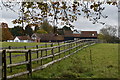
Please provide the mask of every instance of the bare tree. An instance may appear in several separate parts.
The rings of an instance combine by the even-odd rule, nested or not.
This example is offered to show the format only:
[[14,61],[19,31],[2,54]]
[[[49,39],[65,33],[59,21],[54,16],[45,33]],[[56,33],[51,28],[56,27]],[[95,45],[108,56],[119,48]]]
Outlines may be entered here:
[[117,36],[117,31],[118,29],[117,28],[119,27],[115,26],[107,25],[101,29],[100,32],[101,33],[104,35],[115,36]]
[[118,37],[118,27],[116,26],[107,25],[101,29],[100,32],[99,37],[98,38],[107,42],[114,43],[115,42],[119,43],[120,41],[120,39]]

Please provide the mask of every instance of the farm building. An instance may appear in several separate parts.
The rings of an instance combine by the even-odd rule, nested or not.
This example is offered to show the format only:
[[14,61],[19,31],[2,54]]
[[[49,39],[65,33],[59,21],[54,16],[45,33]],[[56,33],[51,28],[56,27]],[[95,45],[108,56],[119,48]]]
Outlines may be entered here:
[[81,39],[97,39],[97,31],[81,31],[80,38]]
[[41,42],[39,41],[44,42],[52,42],[63,41],[64,39],[65,38],[61,35],[57,35],[52,33],[50,34],[41,34],[35,33],[30,37],[36,42]]
[[80,31],[80,33],[75,33],[71,31],[66,31],[65,30],[64,35],[65,40],[74,40],[78,38],[79,39],[97,39],[97,31]]
[[33,42],[33,40],[28,36],[17,36],[12,40],[7,40],[7,42]]
[[83,39],[97,39],[97,31],[82,31],[78,33],[73,33],[73,31],[64,31],[64,34],[62,35],[57,35],[52,33],[50,34],[41,34],[35,33],[30,37],[36,42],[41,42],[39,41],[44,42],[54,42],[62,41],[66,40],[64,41],[69,40]]

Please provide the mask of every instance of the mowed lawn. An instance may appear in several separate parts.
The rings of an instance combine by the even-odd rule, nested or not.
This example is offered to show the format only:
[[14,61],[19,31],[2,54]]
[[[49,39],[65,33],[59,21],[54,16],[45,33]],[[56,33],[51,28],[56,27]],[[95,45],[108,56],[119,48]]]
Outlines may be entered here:
[[[102,43],[100,44],[96,44],[90,47],[84,49],[73,55],[68,58],[65,59],[50,66],[45,69],[37,71],[38,72],[33,72],[33,76],[31,77],[36,78],[48,78],[46,79],[53,78],[69,78],[73,79],[78,78],[118,78],[118,44],[108,44]],[[21,78],[21,77],[23,78],[27,78],[26,74],[25,76],[18,77]]]

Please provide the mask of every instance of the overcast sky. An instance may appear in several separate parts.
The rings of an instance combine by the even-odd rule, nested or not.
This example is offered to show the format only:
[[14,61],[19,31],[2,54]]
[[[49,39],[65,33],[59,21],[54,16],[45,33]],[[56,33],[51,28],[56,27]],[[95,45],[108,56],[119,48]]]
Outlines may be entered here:
[[[81,16],[79,16],[77,21],[72,24],[76,27],[74,28],[78,30],[83,30],[81,31],[85,30],[90,31],[88,30],[93,31],[98,31],[99,33],[99,30],[105,25],[98,24],[100,23],[96,24],[91,24],[93,23],[88,20],[89,19],[84,18],[81,14]],[[108,18],[106,19],[101,19],[101,21],[106,23],[108,25],[114,25],[112,26],[117,25],[118,25],[118,8],[114,6],[105,4],[102,6],[105,6],[105,10],[104,10],[103,14],[108,16]],[[0,22],[6,22],[10,28],[14,26],[11,21],[17,18],[18,16],[16,13],[10,10],[6,11],[6,9],[2,9],[2,11],[0,11]]]

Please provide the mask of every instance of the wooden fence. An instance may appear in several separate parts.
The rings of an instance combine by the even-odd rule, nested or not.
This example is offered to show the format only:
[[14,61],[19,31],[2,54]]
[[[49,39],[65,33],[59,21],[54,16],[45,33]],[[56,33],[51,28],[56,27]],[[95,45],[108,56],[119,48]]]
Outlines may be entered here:
[[[25,74],[26,74],[30,77],[32,77],[32,72],[42,69],[43,69],[52,64],[59,61],[64,59],[77,52],[82,49],[87,47],[93,44],[95,44],[95,40],[90,40],[86,39],[88,40],[80,40],[68,43],[62,45],[44,48],[30,49],[21,50],[9,49],[11,50],[5,49],[0,51],[2,54],[2,78],[4,79],[8,79],[24,75]],[[7,61],[6,57],[8,53],[10,54],[14,53],[12,54],[17,53],[22,53],[20,54],[24,53],[25,55],[25,61],[17,63],[12,63],[12,59],[10,59],[10,63],[8,64],[7,65]],[[26,65],[26,71],[17,73],[16,74],[8,75],[7,74],[7,69],[11,68],[10,69],[11,74],[12,72],[12,67],[21,66],[23,65]],[[31,63],[35,62],[38,62],[39,60],[41,65],[35,68],[32,68],[33,65],[35,65]],[[47,58],[51,58],[51,61],[47,62],[48,63],[43,64],[43,60],[45,59],[49,59]],[[37,58],[33,59],[32,58],[32,54],[33,52],[37,54]],[[55,60],[55,56],[58,56],[57,60],[56,58]],[[43,52],[44,50],[46,54],[43,54]],[[61,56],[61,54],[64,54],[64,55],[65,56]],[[65,54],[67,51],[68,54]],[[57,52],[54,51],[57,50]],[[40,57],[39,55],[40,53]]]
[[32,46],[25,46],[15,47],[11,46],[5,47],[0,47],[0,49],[23,49],[32,48],[43,47],[43,46],[47,47],[51,45],[59,44],[64,43],[73,42],[73,40],[69,40],[67,41],[58,42],[48,43],[43,44]]
[[[74,41],[72,40],[69,40],[61,42],[47,43],[33,46],[25,46],[15,47],[11,46],[5,47],[0,48],[1,49],[25,49],[36,48],[36,49],[44,47],[50,47],[51,46],[52,47],[54,45],[58,45],[67,43],[72,42]],[[10,58],[10,61],[12,57],[14,57],[25,56],[25,54],[11,55],[11,52],[8,57],[7,55],[7,58]],[[32,54],[33,54],[33,53],[32,52]]]

